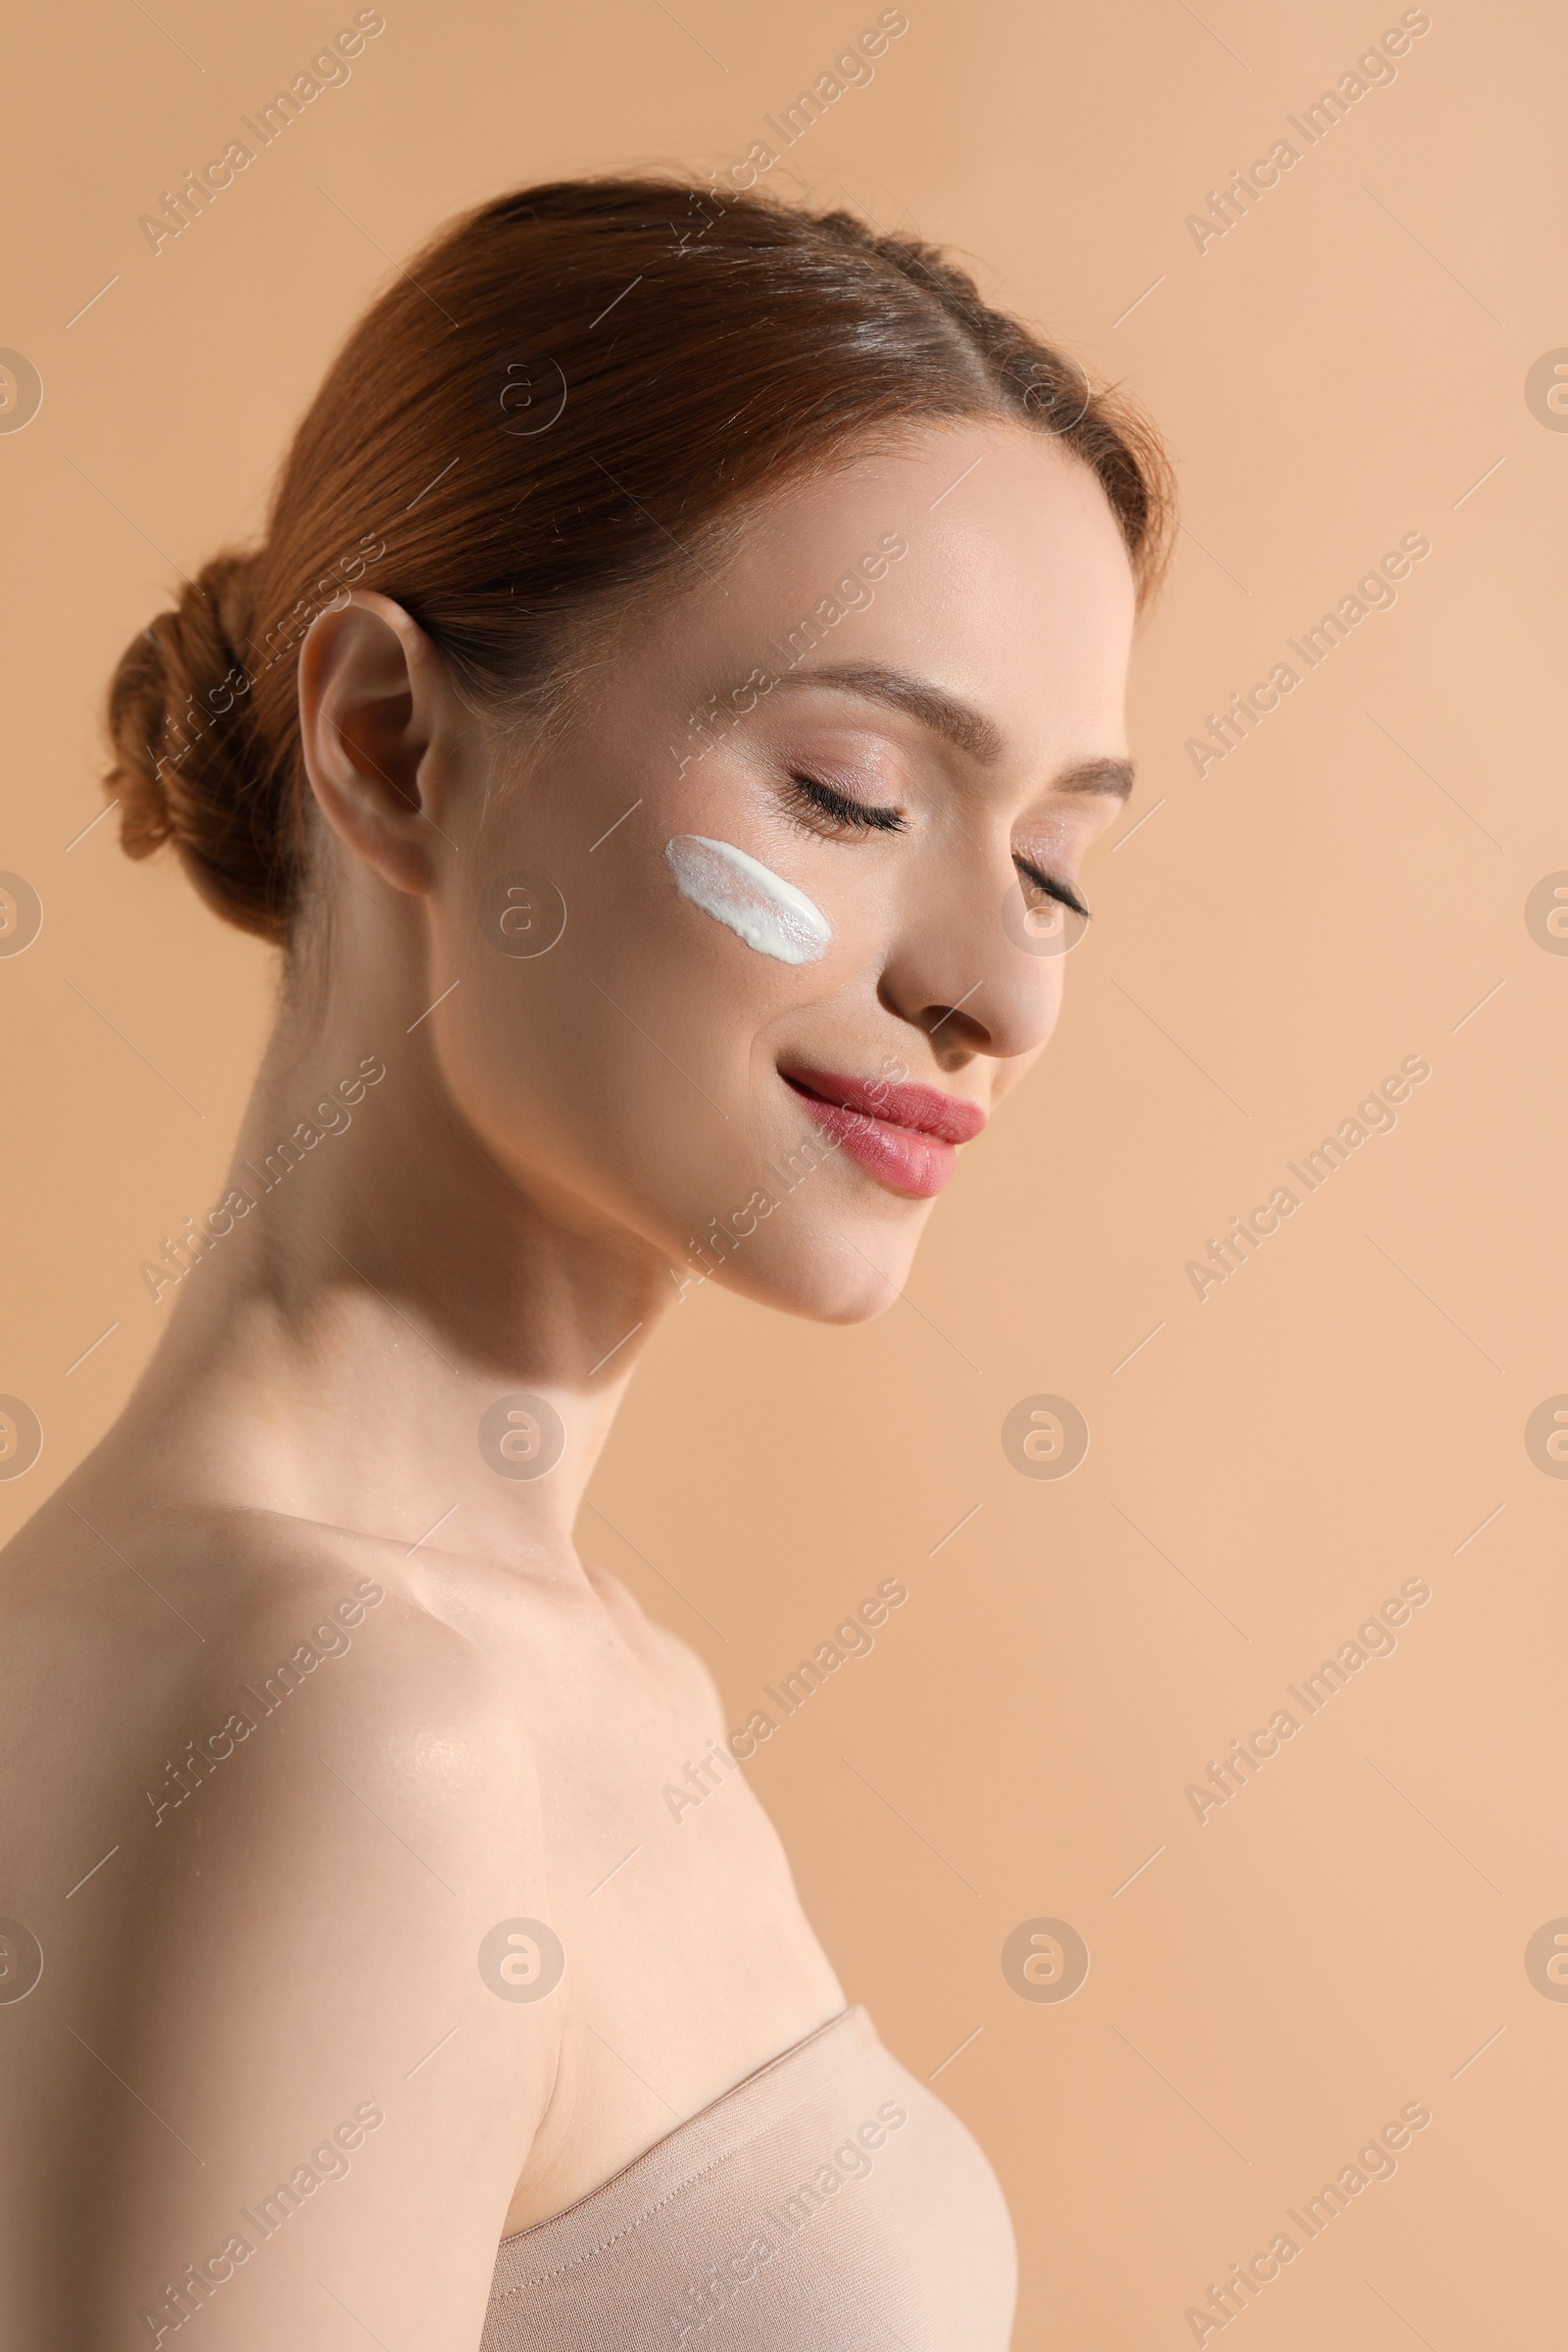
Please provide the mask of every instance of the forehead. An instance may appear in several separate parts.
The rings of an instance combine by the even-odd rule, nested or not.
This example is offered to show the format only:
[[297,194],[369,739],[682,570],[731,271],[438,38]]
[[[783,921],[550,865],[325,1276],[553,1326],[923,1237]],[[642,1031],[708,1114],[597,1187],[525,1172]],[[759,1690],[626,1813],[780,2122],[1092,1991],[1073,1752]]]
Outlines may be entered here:
[[749,515],[735,555],[689,605],[679,669],[700,665],[704,687],[730,662],[757,661],[797,677],[846,663],[884,663],[917,673],[985,713],[1001,734],[1007,755],[1029,760],[1121,749],[1126,667],[1135,614],[1134,583],[1120,532],[1097,478],[1047,434],[1005,425],[965,423],[911,434],[894,450],[861,457],[787,489]]

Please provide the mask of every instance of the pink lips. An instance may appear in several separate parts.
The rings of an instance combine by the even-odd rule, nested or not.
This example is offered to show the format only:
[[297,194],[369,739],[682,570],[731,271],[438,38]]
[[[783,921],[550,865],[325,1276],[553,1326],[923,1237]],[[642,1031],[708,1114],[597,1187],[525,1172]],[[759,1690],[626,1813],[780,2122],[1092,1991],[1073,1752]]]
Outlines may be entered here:
[[956,1148],[978,1134],[989,1115],[980,1105],[923,1085],[858,1079],[800,1066],[780,1071],[816,1124],[864,1168],[892,1191],[919,1199],[935,1197],[949,1182],[956,1163]]

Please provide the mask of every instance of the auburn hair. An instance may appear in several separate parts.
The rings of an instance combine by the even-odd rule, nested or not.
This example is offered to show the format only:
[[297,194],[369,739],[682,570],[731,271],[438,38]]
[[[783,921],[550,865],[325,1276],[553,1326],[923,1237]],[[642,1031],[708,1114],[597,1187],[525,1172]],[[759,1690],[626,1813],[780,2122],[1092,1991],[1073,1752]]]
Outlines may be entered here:
[[597,631],[723,555],[750,503],[853,449],[890,445],[922,421],[1001,417],[1050,434],[1098,476],[1122,535],[1142,603],[1168,562],[1174,518],[1169,468],[1154,431],[1115,390],[1092,386],[1077,363],[982,300],[969,274],[929,245],[877,232],[853,216],[707,191],[677,178],[606,178],[531,186],[476,209],[441,231],[374,303],[349,337],[293,437],[258,548],[219,555],[130,645],[114,674],[107,705],[122,847],[137,858],[172,840],[204,900],[241,927],[285,945],[303,895],[307,838],[296,683],[298,644],[314,617],[362,582],[402,604],[442,652],[476,708],[540,722],[563,708]]

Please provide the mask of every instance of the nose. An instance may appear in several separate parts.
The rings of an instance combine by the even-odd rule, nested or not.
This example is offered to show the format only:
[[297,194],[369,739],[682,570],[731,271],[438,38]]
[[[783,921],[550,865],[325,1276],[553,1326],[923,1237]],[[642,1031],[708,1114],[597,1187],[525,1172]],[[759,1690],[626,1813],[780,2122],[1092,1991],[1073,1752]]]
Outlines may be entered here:
[[1082,925],[1063,908],[1061,922],[1054,919],[1054,905],[1022,886],[1009,858],[952,862],[943,874],[926,876],[905,909],[880,976],[878,994],[885,1007],[926,1034],[940,1067],[954,1069],[978,1054],[1005,1060],[1035,1052],[1048,1041],[1059,1013],[1065,954]]

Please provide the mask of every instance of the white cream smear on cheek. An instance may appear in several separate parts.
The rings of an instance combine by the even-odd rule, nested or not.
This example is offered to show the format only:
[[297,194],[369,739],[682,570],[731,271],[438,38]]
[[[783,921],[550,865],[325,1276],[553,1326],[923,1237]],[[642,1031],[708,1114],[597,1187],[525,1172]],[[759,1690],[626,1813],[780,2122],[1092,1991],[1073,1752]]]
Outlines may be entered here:
[[665,843],[664,855],[681,895],[731,930],[751,948],[789,965],[817,961],[832,940],[831,926],[818,907],[802,891],[733,845],[700,836],[675,836]]

